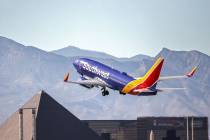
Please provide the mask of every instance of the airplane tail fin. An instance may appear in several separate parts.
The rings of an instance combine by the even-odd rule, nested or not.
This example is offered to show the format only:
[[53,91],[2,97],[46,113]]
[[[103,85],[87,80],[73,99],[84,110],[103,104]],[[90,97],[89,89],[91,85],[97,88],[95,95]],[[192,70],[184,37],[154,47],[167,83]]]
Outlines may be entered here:
[[158,81],[160,74],[163,64],[164,60],[162,57],[159,57],[154,64],[145,75],[141,78],[142,80],[142,81],[141,85],[145,87],[150,87],[152,86]]
[[161,57],[159,57],[154,64],[146,74],[142,77],[140,77],[130,82],[123,88],[122,92],[127,93],[140,89],[156,88],[156,84],[159,78],[161,70],[163,65],[164,59]]

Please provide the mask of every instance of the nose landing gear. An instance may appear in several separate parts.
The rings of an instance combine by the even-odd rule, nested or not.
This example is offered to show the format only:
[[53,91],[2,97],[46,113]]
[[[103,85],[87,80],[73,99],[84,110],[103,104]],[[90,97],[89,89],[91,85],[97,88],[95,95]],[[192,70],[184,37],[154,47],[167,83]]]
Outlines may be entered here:
[[101,89],[102,91],[102,96],[104,96],[109,95],[109,91],[107,90],[106,89],[105,87]]

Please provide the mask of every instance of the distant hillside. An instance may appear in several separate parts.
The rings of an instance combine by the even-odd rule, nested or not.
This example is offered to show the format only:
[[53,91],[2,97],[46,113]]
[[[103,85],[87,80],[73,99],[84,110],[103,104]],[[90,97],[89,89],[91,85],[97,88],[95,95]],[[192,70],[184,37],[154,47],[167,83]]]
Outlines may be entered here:
[[141,54],[139,54],[135,56],[128,58],[127,57],[123,58],[118,58],[113,56],[106,53],[94,51],[87,50],[81,49],[73,46],[70,46],[60,49],[52,51],[52,53],[53,53],[67,57],[80,57],[97,58],[108,59],[112,59],[120,61],[139,61],[143,59],[150,59],[151,57]]
[[105,53],[101,52],[87,50],[81,49],[73,46],[70,46],[57,50],[52,51],[53,53],[64,56],[69,57],[74,57],[78,56],[89,57],[101,58],[108,59],[114,59],[115,57]]
[[[34,94],[42,88],[77,116],[81,119],[135,119],[139,116],[180,116],[187,115],[210,116],[209,105],[210,107],[210,84],[210,57],[197,51],[175,51],[164,48],[155,58],[153,58],[142,55],[130,58],[117,58],[100,52],[88,51],[77,49],[68,52],[68,57],[62,56],[63,54],[48,52],[32,47],[22,45],[12,40],[0,36],[0,119],[0,123],[4,120]],[[76,80],[80,77],[75,71],[72,64],[76,56],[91,57],[96,60],[111,66],[119,70],[124,71],[136,77],[143,75],[153,63],[155,59],[160,55],[165,58],[164,66],[161,75],[171,75],[184,74],[194,66],[199,65],[198,71],[192,79],[174,80],[159,82],[158,87],[185,87],[187,90],[174,93],[161,93],[156,96],[148,97],[140,97],[128,95],[124,96],[120,95],[117,91],[110,90],[110,96],[102,97],[101,94],[100,89],[96,88],[89,90],[79,86],[63,83],[63,75],[69,71],[71,72],[71,79]],[[97,56],[100,54],[105,55],[102,57]]]

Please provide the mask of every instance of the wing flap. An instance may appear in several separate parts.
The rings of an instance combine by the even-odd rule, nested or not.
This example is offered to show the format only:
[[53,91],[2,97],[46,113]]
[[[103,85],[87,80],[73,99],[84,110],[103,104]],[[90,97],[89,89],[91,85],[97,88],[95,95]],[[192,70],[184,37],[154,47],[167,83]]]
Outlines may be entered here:
[[175,91],[186,90],[186,88],[157,88],[157,91],[160,92],[171,92]]
[[101,80],[95,79],[82,80],[74,81],[69,80],[69,73],[67,73],[64,77],[64,82],[69,83],[77,84],[82,85],[94,86],[109,87],[109,85],[105,82]]
[[180,79],[187,78],[187,76],[185,75],[181,75],[183,76],[166,76],[160,77],[158,81],[162,81],[174,79]]
[[88,79],[90,80],[81,80],[77,81],[73,82],[75,81],[70,81],[70,83],[79,84],[87,85],[100,86],[104,87],[105,86],[109,86],[107,84],[102,82],[98,80],[92,79]]

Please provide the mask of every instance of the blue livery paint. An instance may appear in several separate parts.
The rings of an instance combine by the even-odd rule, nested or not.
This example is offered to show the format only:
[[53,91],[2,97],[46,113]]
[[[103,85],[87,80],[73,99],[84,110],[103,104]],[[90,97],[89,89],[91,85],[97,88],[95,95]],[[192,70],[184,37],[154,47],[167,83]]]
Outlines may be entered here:
[[73,64],[79,74],[80,73],[83,77],[83,75],[87,76],[91,78],[99,78],[107,83],[110,87],[112,89],[121,91],[125,86],[126,85],[130,82],[136,79],[128,75],[124,72],[121,72],[103,64],[93,60],[85,58],[79,58],[74,61]]

